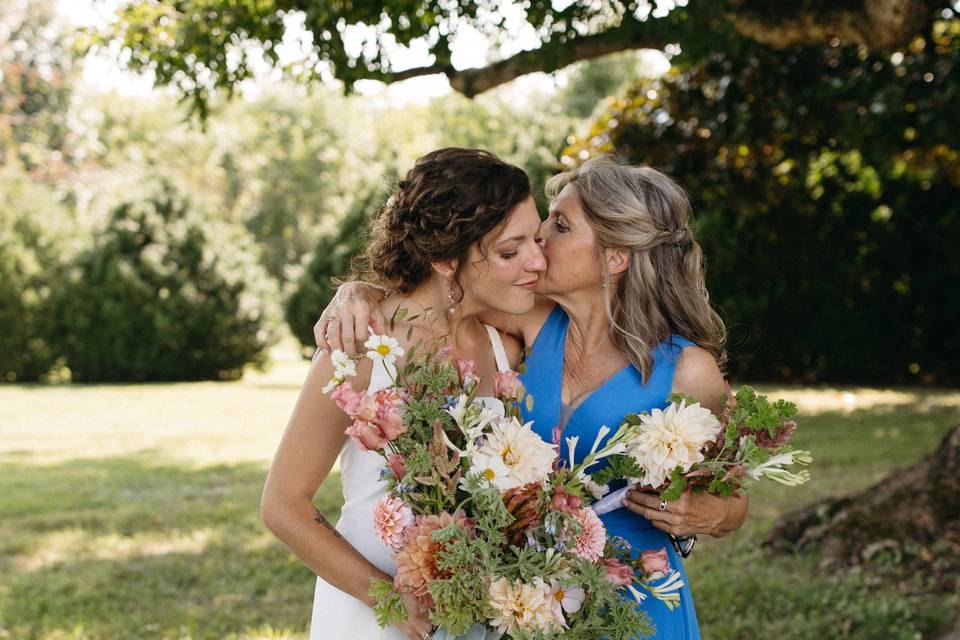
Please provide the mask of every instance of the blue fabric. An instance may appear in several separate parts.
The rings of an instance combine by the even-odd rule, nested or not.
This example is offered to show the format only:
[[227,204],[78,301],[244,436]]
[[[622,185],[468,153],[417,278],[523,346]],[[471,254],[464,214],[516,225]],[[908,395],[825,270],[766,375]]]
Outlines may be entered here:
[[[562,451],[566,456],[567,450],[564,437],[579,436],[576,457],[588,452],[602,424],[616,430],[625,414],[666,407],[671,392],[676,362],[684,348],[694,343],[680,336],[673,336],[654,350],[654,364],[649,380],[645,384],[639,371],[630,364],[616,374],[579,404],[569,417],[561,438]],[[600,516],[609,534],[622,537],[630,543],[635,556],[646,550],[667,549],[670,566],[681,573],[684,584],[680,606],[671,611],[661,602],[649,595],[640,605],[656,626],[656,640],[699,640],[700,636],[692,595],[681,559],[674,549],[667,534],[653,527],[648,520],[625,508]],[[565,341],[570,319],[558,305],[542,327],[526,360],[527,370],[521,377],[527,391],[534,399],[533,410],[525,413],[526,420],[534,420],[533,428],[546,442],[551,442],[553,429],[560,424],[562,371]]]

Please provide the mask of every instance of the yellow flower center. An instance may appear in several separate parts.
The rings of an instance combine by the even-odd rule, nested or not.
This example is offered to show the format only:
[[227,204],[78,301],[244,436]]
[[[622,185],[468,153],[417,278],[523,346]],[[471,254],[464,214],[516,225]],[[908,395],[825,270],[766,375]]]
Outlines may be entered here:
[[386,356],[390,354],[391,350],[388,344],[381,344],[376,347],[376,352],[382,356]]
[[555,599],[559,602],[562,602],[565,596],[565,591],[562,589],[558,589],[555,593],[554,595]]
[[514,455],[510,446],[507,446],[502,452],[501,456],[504,463],[509,466],[514,466],[517,462],[516,456]]
[[484,477],[485,475],[486,479],[491,481],[496,478],[496,474],[493,469],[489,468],[487,468],[484,472]]

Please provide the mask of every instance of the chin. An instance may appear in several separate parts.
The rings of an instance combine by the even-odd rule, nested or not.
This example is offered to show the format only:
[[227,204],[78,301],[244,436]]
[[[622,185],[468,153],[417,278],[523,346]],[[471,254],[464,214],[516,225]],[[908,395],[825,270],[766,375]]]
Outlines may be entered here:
[[535,305],[535,293],[533,291],[520,295],[513,295],[508,298],[498,300],[496,305],[491,305],[499,311],[515,315],[520,315],[530,311]]

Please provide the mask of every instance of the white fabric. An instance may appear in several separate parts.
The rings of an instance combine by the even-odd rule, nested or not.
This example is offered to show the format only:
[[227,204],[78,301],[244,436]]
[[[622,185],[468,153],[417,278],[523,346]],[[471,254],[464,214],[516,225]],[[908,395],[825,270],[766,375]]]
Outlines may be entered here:
[[509,360],[497,329],[489,325],[484,325],[490,337],[491,343],[493,350],[498,371],[504,372],[510,370]]
[[[385,494],[386,484],[381,478],[381,472],[385,467],[385,460],[380,454],[362,450],[349,438],[340,454],[341,483],[345,501],[336,528],[346,540],[373,564],[392,576],[395,570],[392,554],[377,538],[372,525],[372,514],[377,501]],[[310,630],[310,640],[406,640],[406,636],[393,626],[383,629],[379,627],[371,610],[365,603],[340,590],[318,577],[316,583]],[[367,392],[373,392],[390,386],[395,372],[375,363]],[[487,326],[499,371],[509,371],[509,363],[498,332],[494,328]],[[477,399],[493,410],[503,413],[503,404],[495,398],[482,397]]]

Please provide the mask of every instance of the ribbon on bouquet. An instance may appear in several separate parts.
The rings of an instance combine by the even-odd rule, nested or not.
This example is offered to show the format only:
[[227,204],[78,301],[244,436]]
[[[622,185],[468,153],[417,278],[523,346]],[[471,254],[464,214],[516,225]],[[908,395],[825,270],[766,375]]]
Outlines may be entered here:
[[[628,492],[636,486],[636,483],[632,483],[605,496],[592,505],[592,509],[599,515],[603,515],[614,511],[624,506],[623,502]],[[692,551],[697,539],[696,535],[680,536],[670,535],[670,539],[674,548],[681,557],[685,558],[689,556]]]
[[592,505],[592,509],[599,515],[603,515],[611,512],[623,507],[623,502],[628,492],[636,486],[636,483],[632,483],[603,497]]

